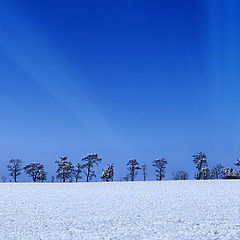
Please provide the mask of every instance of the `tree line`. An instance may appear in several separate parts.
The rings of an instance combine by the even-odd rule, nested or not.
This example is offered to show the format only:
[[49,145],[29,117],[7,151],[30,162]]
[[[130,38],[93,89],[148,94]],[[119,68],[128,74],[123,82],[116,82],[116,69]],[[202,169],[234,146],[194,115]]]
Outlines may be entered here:
[[[89,154],[85,157],[75,166],[68,160],[67,155],[54,162],[57,164],[56,177],[59,181],[64,182],[68,181],[71,182],[78,182],[84,175],[87,183],[96,177],[95,171],[95,167],[98,167],[102,160],[96,153]],[[210,179],[236,179],[240,178],[240,171],[232,168],[225,168],[220,164],[215,165],[212,169],[208,169],[207,156],[204,152],[200,152],[192,156],[197,170],[195,174],[195,179],[199,180]],[[47,180],[47,174],[42,163],[36,162],[29,163],[22,167],[23,163],[21,159],[11,159],[7,166],[10,177],[12,177],[14,182],[16,182],[19,175],[24,171],[28,176],[32,178],[33,182],[43,182]],[[122,181],[134,181],[140,170],[145,182],[147,179],[147,168],[146,164],[140,165],[136,159],[131,159],[126,163],[128,172]],[[151,166],[155,168],[156,180],[161,181],[165,177],[167,161],[164,157],[153,161]],[[114,166],[112,163],[102,170],[101,179],[106,182],[113,181],[114,175]],[[183,170],[179,170],[172,173],[172,180],[188,180],[189,174]],[[240,167],[240,157],[235,164],[238,167]],[[55,176],[52,176],[51,182],[55,182]],[[5,182],[6,178],[2,176],[2,181]]]
[[[201,152],[198,153],[194,155],[193,156],[193,162],[195,163],[197,170],[196,174],[195,175],[195,179],[199,180],[202,179],[202,180],[207,179],[239,179],[240,177],[240,169],[237,170],[230,167],[226,167],[226,168],[221,164],[220,163],[216,164],[211,170],[208,166],[207,160],[207,156],[205,153]],[[238,158],[234,165],[239,168],[240,166],[240,158]]]

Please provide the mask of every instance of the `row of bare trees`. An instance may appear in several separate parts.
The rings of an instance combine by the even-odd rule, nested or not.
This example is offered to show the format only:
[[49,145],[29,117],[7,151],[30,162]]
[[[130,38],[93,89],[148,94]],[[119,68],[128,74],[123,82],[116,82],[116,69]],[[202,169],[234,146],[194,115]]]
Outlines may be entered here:
[[24,170],[28,176],[29,175],[33,180],[33,182],[42,181],[42,182],[46,180],[46,177],[47,175],[44,169],[44,166],[41,164],[37,162],[38,163],[32,163],[25,165],[22,169],[22,160],[18,159],[11,159],[8,165],[7,166],[9,173],[9,174],[12,178],[13,176],[14,182],[17,182],[17,178],[21,173],[22,170]]
[[[86,181],[88,182],[93,179],[96,175],[94,170],[94,166],[98,166],[102,159],[98,157],[98,154],[93,153],[95,154],[90,154],[83,158],[82,160],[82,164],[78,163],[77,164],[75,169],[74,166],[71,162],[68,161],[66,155],[65,157],[61,157],[59,161],[56,161],[58,167],[57,170],[57,176],[56,174],[57,179],[65,183],[68,179],[71,183],[75,177],[75,179],[76,183],[77,182],[82,178],[81,173],[83,173],[86,177]],[[101,177],[105,180],[108,180],[109,177],[105,174],[105,175]],[[105,172],[106,174],[106,170],[105,168]]]
[[[232,168],[230,167],[226,167],[226,168],[221,164],[216,164],[211,170],[208,166],[207,160],[207,156],[205,153],[201,152],[197,153],[198,154],[193,155],[193,161],[195,164],[197,169],[197,173],[195,174],[195,178],[198,180],[203,179],[201,180],[208,179],[239,179],[240,177],[240,171]],[[238,167],[240,167],[240,158],[239,158],[234,165]]]
[[[65,182],[67,181],[71,182],[75,181],[78,182],[82,177],[82,175],[85,175],[87,183],[96,177],[94,167],[98,167],[102,160],[96,153],[92,153],[94,154],[89,154],[85,157],[75,166],[70,162],[66,156],[60,158],[60,160],[56,161],[57,166],[56,177],[59,181]],[[207,155],[202,152],[193,155],[193,161],[196,166],[197,170],[195,177],[197,180],[204,179],[236,179],[240,178],[240,171],[230,168],[225,168],[220,164],[218,164],[211,169],[208,168],[207,159]],[[22,161],[19,159],[11,159],[7,166],[9,173],[9,175],[13,178],[14,182],[17,182],[17,178],[21,173],[22,170],[24,170],[26,174],[32,178],[33,182],[42,181],[42,182],[47,180],[47,174],[44,169],[44,166],[38,162],[29,163],[22,168]],[[147,168],[146,164],[140,165],[135,158],[128,161],[127,166],[128,174],[122,179],[125,181],[134,181],[140,169],[142,172],[144,182],[147,178]],[[165,177],[167,161],[164,157],[153,161],[152,164],[155,170],[156,174],[156,179],[160,181]],[[101,179],[104,181],[113,181],[114,173],[114,168],[113,163],[102,170]],[[186,180],[189,176],[187,172],[182,170],[173,172],[172,177],[173,180]],[[240,160],[239,158],[235,164],[238,167],[240,167]],[[52,181],[56,178],[53,176]]]
[[[60,160],[56,161],[57,166],[56,177],[59,181],[65,182],[67,181],[71,182],[75,181],[78,182],[82,177],[82,175],[85,175],[87,183],[97,176],[96,175],[94,169],[95,166],[99,166],[102,160],[96,153],[88,154],[88,155],[82,159],[81,163],[77,163],[76,167],[68,160],[67,156],[61,157]],[[33,182],[42,181],[42,182],[47,180],[47,175],[42,164],[33,162],[26,165],[22,168],[22,160],[18,159],[11,159],[8,166],[9,175],[14,178],[14,182],[17,182],[17,178],[21,173],[22,170],[24,170],[26,174],[32,178]],[[128,175],[123,179],[127,181],[129,180],[134,181],[137,175],[139,170],[142,170],[143,176],[143,180],[145,181],[147,177],[147,168],[145,163],[141,168],[136,159],[132,159],[127,162]],[[154,160],[152,166],[155,168],[157,180],[161,181],[165,176],[165,170],[167,163],[166,158],[164,158]],[[101,179],[104,181],[113,181],[114,173],[114,167],[112,163],[106,167],[102,172]],[[53,176],[52,181],[56,178]]]
[[[68,161],[66,156],[60,158],[60,160],[55,162],[57,165],[57,170],[56,175],[57,179],[63,182],[69,181],[72,182],[74,178],[77,183],[81,177],[81,173],[85,174],[87,182],[91,180],[96,176],[93,167],[101,162],[102,158],[99,158],[97,154],[90,154],[82,159],[82,164],[78,163],[75,168],[72,163]],[[10,176],[13,177],[14,182],[17,182],[17,178],[21,173],[23,169],[26,174],[32,178],[33,182],[42,181],[42,182],[47,180],[47,173],[45,172],[43,164],[36,162],[30,163],[22,167],[22,160],[18,159],[11,159],[7,166]],[[101,178],[104,180],[109,181],[113,179],[113,165],[109,165],[103,172]],[[54,181],[54,177],[52,177],[52,181]],[[5,181],[7,179],[1,178]]]
[[[147,168],[146,164],[143,164],[140,168],[140,166],[136,159],[131,159],[127,164],[127,168],[129,173],[122,179],[126,181],[132,180],[130,181],[134,181],[136,176],[137,176],[139,170],[142,170],[143,178],[144,181],[146,181],[147,175]],[[165,158],[160,158],[162,159],[157,159],[153,161],[152,165],[155,169],[156,175],[156,180],[157,180],[161,181],[165,176],[165,171],[167,163],[168,163]]]
[[[73,180],[74,177],[77,182],[81,178],[82,178],[80,174],[83,173],[86,177],[87,182],[91,180],[96,177],[95,171],[94,170],[94,166],[98,166],[102,159],[96,154],[90,154],[82,159],[82,165],[78,163],[75,169],[71,162],[67,161],[67,157],[60,158],[60,161],[55,161],[58,165],[57,172],[57,179],[64,182],[68,179],[71,183]],[[131,159],[127,164],[128,173],[124,180],[129,181],[129,180],[134,181],[138,173],[138,171],[142,169],[143,173],[144,181],[146,180],[147,174],[147,169],[145,164],[140,167],[136,159]],[[155,167],[156,172],[157,180],[161,181],[165,176],[165,170],[167,162],[165,158],[161,158],[153,161],[153,167]],[[114,167],[112,163],[106,167],[102,172],[101,179],[104,181],[113,181],[114,173]]]

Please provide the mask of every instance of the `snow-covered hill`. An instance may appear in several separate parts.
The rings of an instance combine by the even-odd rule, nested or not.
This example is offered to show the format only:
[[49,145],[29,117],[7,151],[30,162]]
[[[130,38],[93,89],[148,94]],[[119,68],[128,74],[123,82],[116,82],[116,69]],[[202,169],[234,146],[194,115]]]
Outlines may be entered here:
[[211,181],[174,181],[152,182],[124,182],[102,183],[14,183],[0,183],[0,239],[35,239],[87,239],[165,239],[169,240],[192,239],[240,239],[240,180],[225,180]]

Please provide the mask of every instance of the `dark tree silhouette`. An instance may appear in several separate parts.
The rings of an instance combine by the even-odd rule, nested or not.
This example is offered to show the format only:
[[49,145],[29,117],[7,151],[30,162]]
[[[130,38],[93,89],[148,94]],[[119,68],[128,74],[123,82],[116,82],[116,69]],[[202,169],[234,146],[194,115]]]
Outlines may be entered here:
[[142,165],[143,177],[144,181],[146,181],[147,174],[147,170],[146,165],[147,164]]
[[31,178],[32,176],[33,182],[40,181],[45,181],[46,179],[46,172],[44,170],[44,166],[42,164],[38,163],[32,163],[25,165],[25,167],[23,168],[27,175],[28,174]]
[[189,175],[188,174],[186,171],[180,170],[172,173],[172,179],[175,180],[187,180]]
[[84,162],[82,166],[82,169],[86,169],[82,172],[86,175],[86,180],[88,183],[90,179],[91,180],[95,177],[96,177],[95,173],[93,169],[94,165],[99,166],[99,162],[100,163],[102,159],[98,157],[98,154],[92,153],[94,154],[90,154],[83,158],[82,161]]
[[58,161],[54,162],[58,164],[57,173],[56,171],[57,175],[56,178],[64,182],[68,179],[70,179],[71,180],[74,173],[74,167],[71,162],[67,161],[67,157],[65,155],[64,157],[60,157],[60,161]]
[[113,181],[114,172],[113,165],[113,164],[109,165],[108,165],[106,169],[103,170],[101,178],[105,181],[110,182],[108,181]]
[[138,170],[142,169],[139,167],[139,164],[136,159],[131,159],[127,164],[129,172],[129,175],[131,179],[131,181],[134,181],[135,179],[136,174],[137,176]]
[[7,165],[8,171],[9,171],[9,175],[14,178],[14,182],[17,182],[17,175],[18,177],[21,173],[22,167],[21,169],[22,161],[23,160],[17,159],[11,159],[9,165]]
[[82,172],[81,168],[82,170],[82,166],[78,163],[76,166],[76,169],[74,170],[74,174],[76,182],[79,182],[77,181],[81,178],[80,173]]
[[153,167],[157,168],[156,169],[156,173],[158,174],[156,174],[157,180],[161,181],[164,176],[165,178],[165,172],[166,164],[168,163],[165,158],[160,158],[162,159],[157,159],[153,161]]
[[200,152],[195,155],[193,155],[193,162],[196,164],[197,172],[195,176],[196,179],[198,180],[203,178],[203,174],[202,169],[207,167],[207,157],[205,153],[201,152]]
[[218,179],[222,178],[222,172],[224,167],[222,166],[224,165],[218,164],[211,169],[211,174],[210,178],[213,179]]

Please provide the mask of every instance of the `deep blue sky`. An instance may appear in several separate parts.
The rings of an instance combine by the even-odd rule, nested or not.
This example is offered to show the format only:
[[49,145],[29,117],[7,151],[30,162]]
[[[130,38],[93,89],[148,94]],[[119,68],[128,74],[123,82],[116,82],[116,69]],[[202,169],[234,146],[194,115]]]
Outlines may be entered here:
[[[116,181],[127,174],[126,164],[129,159],[136,158],[140,164],[146,163],[149,170],[149,179],[155,179],[152,161],[157,158],[166,157],[169,163],[167,169],[167,179],[171,177],[172,170],[185,169],[193,176],[195,170],[192,160],[192,155],[200,150],[207,153],[210,167],[219,162],[226,166],[231,166],[240,155],[240,66],[240,18],[238,12],[240,5],[239,0],[220,1],[216,0],[202,1],[181,0],[169,1],[140,0],[106,1],[34,1],[2,0],[0,4],[0,107],[1,114],[0,127],[0,174],[7,176],[6,166],[10,158],[21,158],[25,164],[31,161],[39,161],[45,165],[49,180],[57,168],[55,162],[61,156],[66,154],[75,165],[88,153],[96,152],[104,159],[97,173],[109,163],[115,163]],[[22,175],[21,180],[30,180]],[[138,180],[143,177],[139,174]]]

